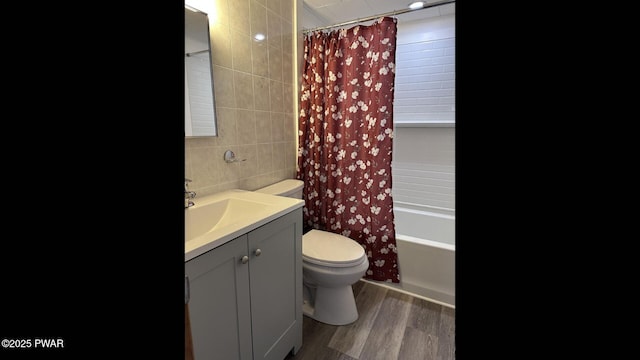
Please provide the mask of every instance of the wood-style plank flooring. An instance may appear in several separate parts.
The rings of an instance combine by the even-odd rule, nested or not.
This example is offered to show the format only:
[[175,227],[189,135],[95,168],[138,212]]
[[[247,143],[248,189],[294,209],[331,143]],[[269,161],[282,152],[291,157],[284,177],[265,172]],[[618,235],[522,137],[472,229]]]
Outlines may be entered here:
[[318,322],[305,316],[303,318],[303,345],[295,356],[289,355],[285,360],[379,360],[455,360],[455,309],[437,304],[368,282],[359,281],[352,286],[359,314],[358,320],[352,324],[341,326],[334,326]]

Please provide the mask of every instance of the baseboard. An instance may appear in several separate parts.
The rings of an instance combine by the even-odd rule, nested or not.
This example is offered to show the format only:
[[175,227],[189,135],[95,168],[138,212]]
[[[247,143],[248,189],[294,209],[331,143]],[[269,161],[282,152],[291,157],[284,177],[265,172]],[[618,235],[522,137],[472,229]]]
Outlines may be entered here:
[[455,309],[455,295],[453,295],[438,291],[434,289],[430,289],[406,283],[397,284],[397,283],[384,282],[374,281],[366,279],[360,279],[360,281],[366,282],[375,285],[380,286],[416,297],[424,300]]

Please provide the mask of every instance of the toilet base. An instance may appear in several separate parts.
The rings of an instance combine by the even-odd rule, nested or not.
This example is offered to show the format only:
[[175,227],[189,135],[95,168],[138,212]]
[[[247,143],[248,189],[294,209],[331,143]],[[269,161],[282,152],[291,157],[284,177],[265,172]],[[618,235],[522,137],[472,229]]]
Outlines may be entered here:
[[303,305],[303,315],[313,318],[314,311],[314,307],[313,306],[308,300],[304,300]]
[[351,285],[330,288],[322,287],[316,287],[314,293],[314,300],[305,298],[303,305],[303,315],[307,316],[317,321],[331,325],[346,325],[355,322],[358,318],[358,313]]

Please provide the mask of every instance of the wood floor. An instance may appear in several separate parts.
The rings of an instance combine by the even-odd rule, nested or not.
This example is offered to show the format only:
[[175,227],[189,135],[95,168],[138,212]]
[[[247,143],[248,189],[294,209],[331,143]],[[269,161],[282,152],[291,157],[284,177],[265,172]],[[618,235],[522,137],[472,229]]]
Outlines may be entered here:
[[359,318],[356,322],[343,326],[331,326],[303,316],[303,345],[295,356],[289,355],[285,360],[332,360],[451,360],[455,359],[455,309],[437,304],[377,285],[359,280],[353,287]]

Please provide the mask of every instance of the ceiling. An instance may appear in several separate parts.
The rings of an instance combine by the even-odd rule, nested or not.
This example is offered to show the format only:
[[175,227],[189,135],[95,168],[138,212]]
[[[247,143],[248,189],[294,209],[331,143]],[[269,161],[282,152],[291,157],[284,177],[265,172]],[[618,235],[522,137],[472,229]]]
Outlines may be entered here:
[[[303,28],[311,28],[330,25],[348,21],[391,12],[406,9],[413,0],[303,0],[304,9]],[[393,15],[402,21],[411,21],[455,13],[455,3],[448,4],[406,13]],[[427,4],[440,2],[443,0],[427,0]]]

